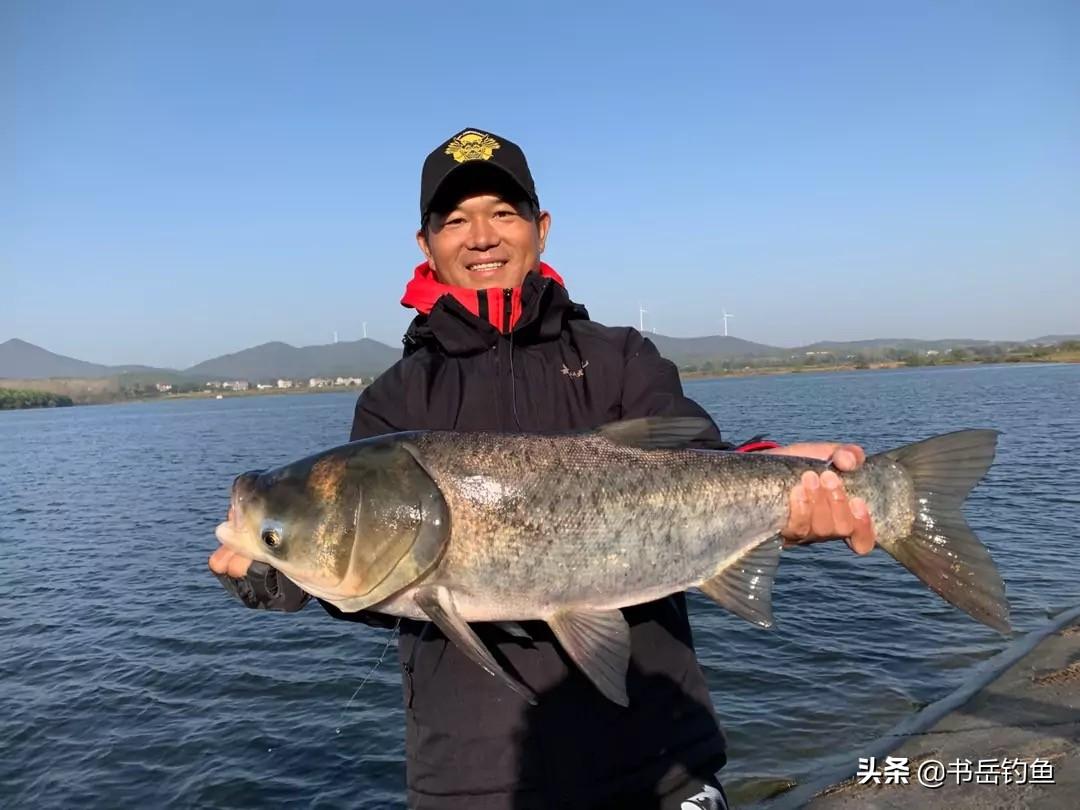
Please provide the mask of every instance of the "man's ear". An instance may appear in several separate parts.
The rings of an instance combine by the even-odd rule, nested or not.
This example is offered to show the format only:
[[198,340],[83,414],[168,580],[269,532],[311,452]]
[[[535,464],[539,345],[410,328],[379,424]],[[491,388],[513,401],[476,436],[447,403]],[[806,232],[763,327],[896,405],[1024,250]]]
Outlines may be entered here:
[[545,248],[547,236],[551,225],[551,214],[547,211],[542,211],[537,215],[536,222],[539,240],[539,253],[542,254]]
[[424,227],[416,232],[416,240],[419,247],[426,259],[429,267],[433,272],[437,272],[434,261],[426,236]]

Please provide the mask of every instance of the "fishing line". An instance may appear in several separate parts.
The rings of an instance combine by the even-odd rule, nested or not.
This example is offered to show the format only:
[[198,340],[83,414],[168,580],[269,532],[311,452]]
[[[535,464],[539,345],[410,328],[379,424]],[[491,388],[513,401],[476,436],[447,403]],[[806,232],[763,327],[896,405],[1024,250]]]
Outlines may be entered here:
[[[354,691],[342,713],[342,720],[344,719],[353,701],[359,692],[377,670],[383,661],[392,643],[398,635],[401,619],[398,618],[389,637],[386,642],[382,651],[378,659]],[[337,735],[341,733],[341,729],[339,726],[336,730]]]

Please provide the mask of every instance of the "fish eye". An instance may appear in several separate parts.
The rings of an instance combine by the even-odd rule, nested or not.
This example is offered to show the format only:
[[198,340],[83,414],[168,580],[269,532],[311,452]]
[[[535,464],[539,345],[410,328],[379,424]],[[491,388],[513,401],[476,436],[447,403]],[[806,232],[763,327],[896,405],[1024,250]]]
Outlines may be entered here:
[[270,525],[272,526],[265,526],[262,531],[260,537],[263,544],[268,548],[272,550],[278,548],[282,543],[282,533],[279,526]]

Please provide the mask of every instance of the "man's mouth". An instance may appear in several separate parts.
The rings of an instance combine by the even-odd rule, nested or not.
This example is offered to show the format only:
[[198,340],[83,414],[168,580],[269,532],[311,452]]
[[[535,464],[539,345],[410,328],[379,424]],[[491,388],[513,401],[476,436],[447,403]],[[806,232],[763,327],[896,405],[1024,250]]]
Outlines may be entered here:
[[466,269],[470,272],[488,272],[497,270],[506,265],[506,261],[501,260],[499,261],[493,261],[478,263],[467,264]]

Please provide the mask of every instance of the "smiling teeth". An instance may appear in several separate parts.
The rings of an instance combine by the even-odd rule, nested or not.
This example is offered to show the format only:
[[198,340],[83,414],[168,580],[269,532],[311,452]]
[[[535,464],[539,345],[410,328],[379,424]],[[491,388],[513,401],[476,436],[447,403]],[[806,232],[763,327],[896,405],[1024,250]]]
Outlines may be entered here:
[[502,261],[492,262],[480,264],[469,265],[468,268],[471,271],[483,271],[497,269],[506,263]]

